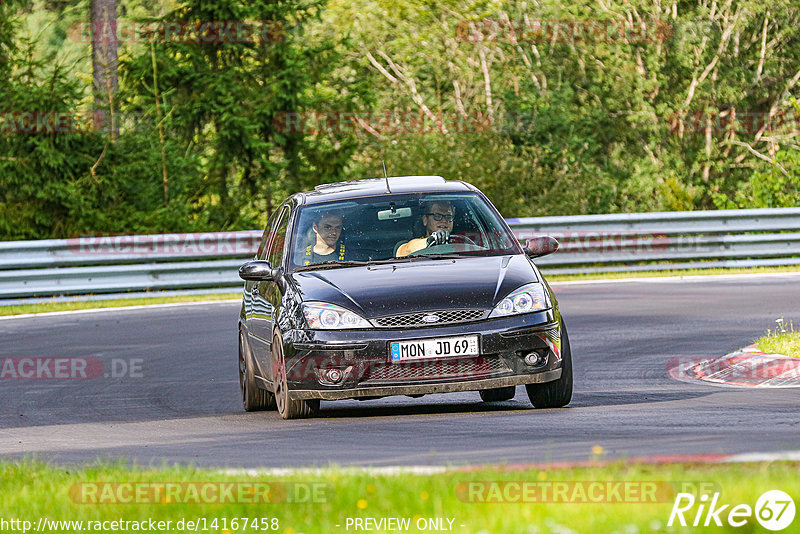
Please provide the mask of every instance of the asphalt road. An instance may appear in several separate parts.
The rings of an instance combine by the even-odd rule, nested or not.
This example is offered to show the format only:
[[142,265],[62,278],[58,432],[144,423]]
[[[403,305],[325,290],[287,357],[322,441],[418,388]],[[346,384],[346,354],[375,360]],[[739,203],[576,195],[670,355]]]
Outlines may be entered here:
[[575,394],[569,408],[533,410],[521,386],[514,400],[493,405],[482,404],[477,393],[459,393],[411,399],[403,397],[366,401],[323,402],[320,418],[285,422],[275,412],[245,413],[241,408],[236,369],[236,326],[239,304],[226,303],[0,320],[0,358],[45,357],[82,357],[100,365],[97,379],[12,379],[11,368],[0,369],[0,456],[9,457],[34,456],[62,463],[124,458],[144,465],[174,462],[233,467],[324,465],[433,465],[586,460],[598,444],[608,457],[790,451],[800,449],[800,389],[768,390],[739,389],[676,382],[665,374],[669,358],[722,355],[750,343],[782,316],[800,323],[800,275],[773,275],[685,281],[573,284],[555,287],[570,330],[575,366]]

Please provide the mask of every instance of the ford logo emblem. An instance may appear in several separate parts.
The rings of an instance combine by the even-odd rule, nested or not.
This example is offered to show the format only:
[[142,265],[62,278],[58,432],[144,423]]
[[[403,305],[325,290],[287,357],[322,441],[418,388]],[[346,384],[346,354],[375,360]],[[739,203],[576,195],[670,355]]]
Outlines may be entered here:
[[427,315],[422,318],[422,321],[426,323],[431,323],[438,322],[440,319],[438,315],[432,314],[431,315]]

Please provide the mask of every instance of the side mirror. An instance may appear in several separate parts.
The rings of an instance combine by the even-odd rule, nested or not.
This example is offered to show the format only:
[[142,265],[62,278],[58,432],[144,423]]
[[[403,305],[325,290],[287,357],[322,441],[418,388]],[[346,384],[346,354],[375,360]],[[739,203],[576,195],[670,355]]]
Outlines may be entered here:
[[538,236],[527,240],[524,251],[529,257],[534,258],[551,254],[557,251],[559,247],[559,242],[554,238],[550,236]]
[[244,280],[249,281],[275,281],[275,273],[269,261],[259,260],[255,260],[244,264],[239,269],[239,277]]

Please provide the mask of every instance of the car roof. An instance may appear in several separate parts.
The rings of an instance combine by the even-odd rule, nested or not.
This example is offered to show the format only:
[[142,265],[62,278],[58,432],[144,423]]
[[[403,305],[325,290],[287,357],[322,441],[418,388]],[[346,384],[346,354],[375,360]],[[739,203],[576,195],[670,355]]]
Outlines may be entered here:
[[[314,191],[300,193],[296,195],[301,204],[314,204],[333,200],[394,194],[411,193],[458,192],[478,191],[475,187],[465,182],[457,180],[446,180],[440,176],[399,176],[395,177],[365,179],[322,184],[315,187]],[[387,182],[388,181],[389,191],[387,191]]]

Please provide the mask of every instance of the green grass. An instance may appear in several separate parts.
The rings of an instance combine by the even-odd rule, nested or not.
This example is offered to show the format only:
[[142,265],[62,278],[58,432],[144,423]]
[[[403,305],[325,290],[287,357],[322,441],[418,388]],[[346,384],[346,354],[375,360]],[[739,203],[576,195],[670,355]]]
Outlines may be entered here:
[[795,357],[800,357],[800,331],[791,331],[782,333],[771,333],[759,339],[756,344],[764,352],[776,354],[780,354]]
[[782,267],[725,268],[697,269],[655,271],[608,273],[589,273],[562,275],[556,274],[547,274],[547,269],[543,269],[545,275],[549,281],[598,280],[635,278],[647,278],[673,276],[675,277],[686,276],[721,275],[752,274],[800,272],[800,266],[784,266]]
[[0,316],[40,313],[63,311],[132,306],[173,303],[208,301],[214,301],[241,298],[241,293],[228,293],[226,294],[190,295],[172,296],[156,296],[126,299],[114,299],[87,301],[57,302],[46,302],[31,304],[4,306],[0,306]]
[[[7,306],[0,306],[0,316],[102,308],[131,306],[168,303],[212,301],[218,300],[237,299],[241,298],[241,292],[233,292],[226,294],[195,295],[175,296],[159,296],[154,292],[154,296],[130,299],[117,299],[65,302],[46,302],[34,304]],[[663,271],[610,273],[559,275],[546,275],[548,280],[552,282],[596,280],[608,280],[628,278],[643,278],[673,276],[684,276],[734,274],[772,273],[795,272],[800,271],[800,267],[775,267],[774,268],[702,269]]]
[[[258,532],[251,528],[231,529],[232,518],[254,518],[277,519],[277,531],[285,534],[355,532],[352,525],[346,530],[348,518],[408,518],[412,525],[406,532],[420,532],[415,523],[422,518],[452,518],[452,533],[619,533],[694,532],[708,528],[666,527],[678,490],[696,495],[719,493],[719,504],[746,504],[753,507],[763,491],[781,489],[797,500],[800,496],[799,464],[784,462],[722,465],[685,464],[651,465],[617,463],[605,466],[562,469],[452,471],[434,475],[378,475],[361,471],[331,469],[302,471],[286,476],[233,474],[183,467],[132,469],[120,464],[73,467],[55,467],[32,461],[15,462],[0,462],[0,519],[19,518],[33,522],[34,528],[40,518],[77,521],[139,520],[172,521],[172,533],[176,521],[205,519],[207,530],[199,525],[198,532]],[[574,481],[563,502],[470,502],[496,494],[488,493],[489,488],[511,488],[522,481],[530,487]],[[624,482],[658,488],[644,498],[636,497],[627,502],[589,502],[571,497],[576,487],[589,488],[589,482]],[[264,503],[240,502],[220,504],[203,501],[202,492],[214,499],[220,482],[238,483],[231,498],[251,501],[254,484],[269,484],[273,497]],[[725,522],[730,506],[720,516],[726,527],[709,529],[714,532],[763,532],[752,517],[744,528],[732,528]],[[192,482],[168,499],[154,491],[159,483]],[[129,496],[127,482],[147,490],[137,502],[123,504],[111,501]],[[684,515],[691,525],[698,505]],[[63,526],[50,531],[73,532],[77,529]],[[87,503],[94,495],[105,501],[100,504]],[[196,499],[190,487],[198,489]]]

